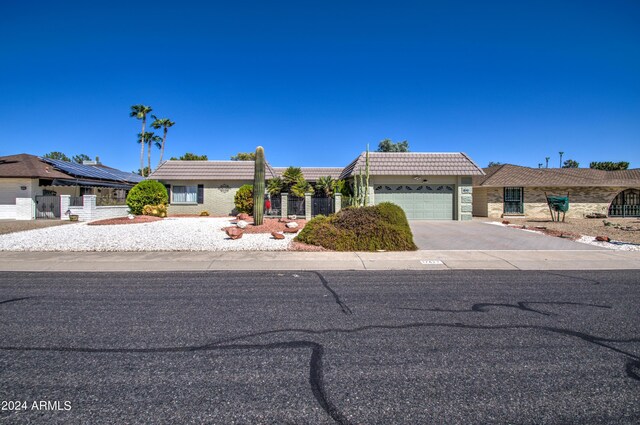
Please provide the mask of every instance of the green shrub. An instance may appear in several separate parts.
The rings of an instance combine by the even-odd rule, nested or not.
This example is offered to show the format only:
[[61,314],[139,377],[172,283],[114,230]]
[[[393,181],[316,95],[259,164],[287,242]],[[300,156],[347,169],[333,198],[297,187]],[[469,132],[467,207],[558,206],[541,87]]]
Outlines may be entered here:
[[164,185],[157,181],[151,180],[144,180],[132,188],[127,195],[126,202],[132,214],[139,215],[143,213],[143,209],[145,205],[166,205],[168,201],[168,196],[167,191]]
[[167,209],[166,205],[162,204],[158,204],[160,205],[146,205],[143,207],[142,214],[144,215],[160,217],[164,218],[167,217]]
[[396,205],[389,203],[384,203],[379,205],[359,208],[347,208],[330,217],[318,216],[308,222],[296,238],[296,240],[308,244],[322,246],[328,249],[339,251],[373,251],[380,250],[395,251],[416,250],[417,248],[413,241],[413,237],[404,211]]
[[236,193],[234,199],[235,206],[238,212],[238,213],[242,213],[253,214],[253,207],[254,203],[253,198],[253,185],[247,184],[240,187]]

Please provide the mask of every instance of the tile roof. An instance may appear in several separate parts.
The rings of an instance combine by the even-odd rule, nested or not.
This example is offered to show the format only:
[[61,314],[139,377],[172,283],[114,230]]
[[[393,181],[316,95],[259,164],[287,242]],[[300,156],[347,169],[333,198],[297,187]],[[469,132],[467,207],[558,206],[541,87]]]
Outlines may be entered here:
[[[305,179],[308,181],[314,182],[321,177],[330,176],[335,179],[338,179],[343,169],[342,167],[301,167],[301,170]],[[273,169],[275,173],[278,177],[281,177],[283,172],[288,168],[286,167],[274,167]]]
[[[162,163],[150,176],[151,179],[162,180],[253,180],[254,176],[254,161],[195,161],[169,160]],[[265,173],[266,180],[275,176],[273,169],[267,162]]]
[[73,177],[65,173],[56,170],[53,166],[42,161],[37,156],[26,154],[13,155],[0,157],[0,177],[11,178],[21,177],[26,178],[61,179],[72,179]]
[[507,164],[485,168],[485,176],[474,177],[473,185],[484,187],[566,187],[577,186],[581,187],[640,186],[640,169],[612,171],[597,170],[588,168],[533,168]]
[[[369,152],[369,175],[427,175],[466,176],[483,175],[483,171],[465,153],[429,153],[409,152],[405,153],[393,152]],[[340,178],[347,178],[358,174],[360,169],[365,170],[366,155],[364,151],[360,156],[347,166],[341,173]]]

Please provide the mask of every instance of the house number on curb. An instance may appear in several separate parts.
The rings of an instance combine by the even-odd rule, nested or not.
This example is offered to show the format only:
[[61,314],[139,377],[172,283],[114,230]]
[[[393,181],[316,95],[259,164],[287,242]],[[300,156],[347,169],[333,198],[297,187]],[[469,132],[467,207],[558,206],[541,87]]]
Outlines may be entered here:
[[439,260],[420,260],[420,263],[424,265],[439,265],[443,264],[443,262]]

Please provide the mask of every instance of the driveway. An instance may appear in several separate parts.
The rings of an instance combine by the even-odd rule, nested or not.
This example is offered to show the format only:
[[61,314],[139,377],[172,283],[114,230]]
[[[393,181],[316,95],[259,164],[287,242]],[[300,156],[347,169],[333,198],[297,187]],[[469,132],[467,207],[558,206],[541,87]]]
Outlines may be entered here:
[[422,250],[592,250],[601,248],[560,238],[503,226],[494,225],[478,221],[459,222],[455,221],[438,221],[417,220],[409,221],[416,245]]

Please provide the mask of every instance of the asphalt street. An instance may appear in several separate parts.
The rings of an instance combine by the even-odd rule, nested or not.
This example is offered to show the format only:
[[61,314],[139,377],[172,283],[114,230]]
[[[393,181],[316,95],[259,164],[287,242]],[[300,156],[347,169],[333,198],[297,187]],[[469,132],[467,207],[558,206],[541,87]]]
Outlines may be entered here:
[[0,423],[119,424],[205,423],[378,424],[474,424],[499,423],[522,424],[636,424],[640,422],[640,271],[422,271],[284,272],[66,273],[1,273],[0,283]]

